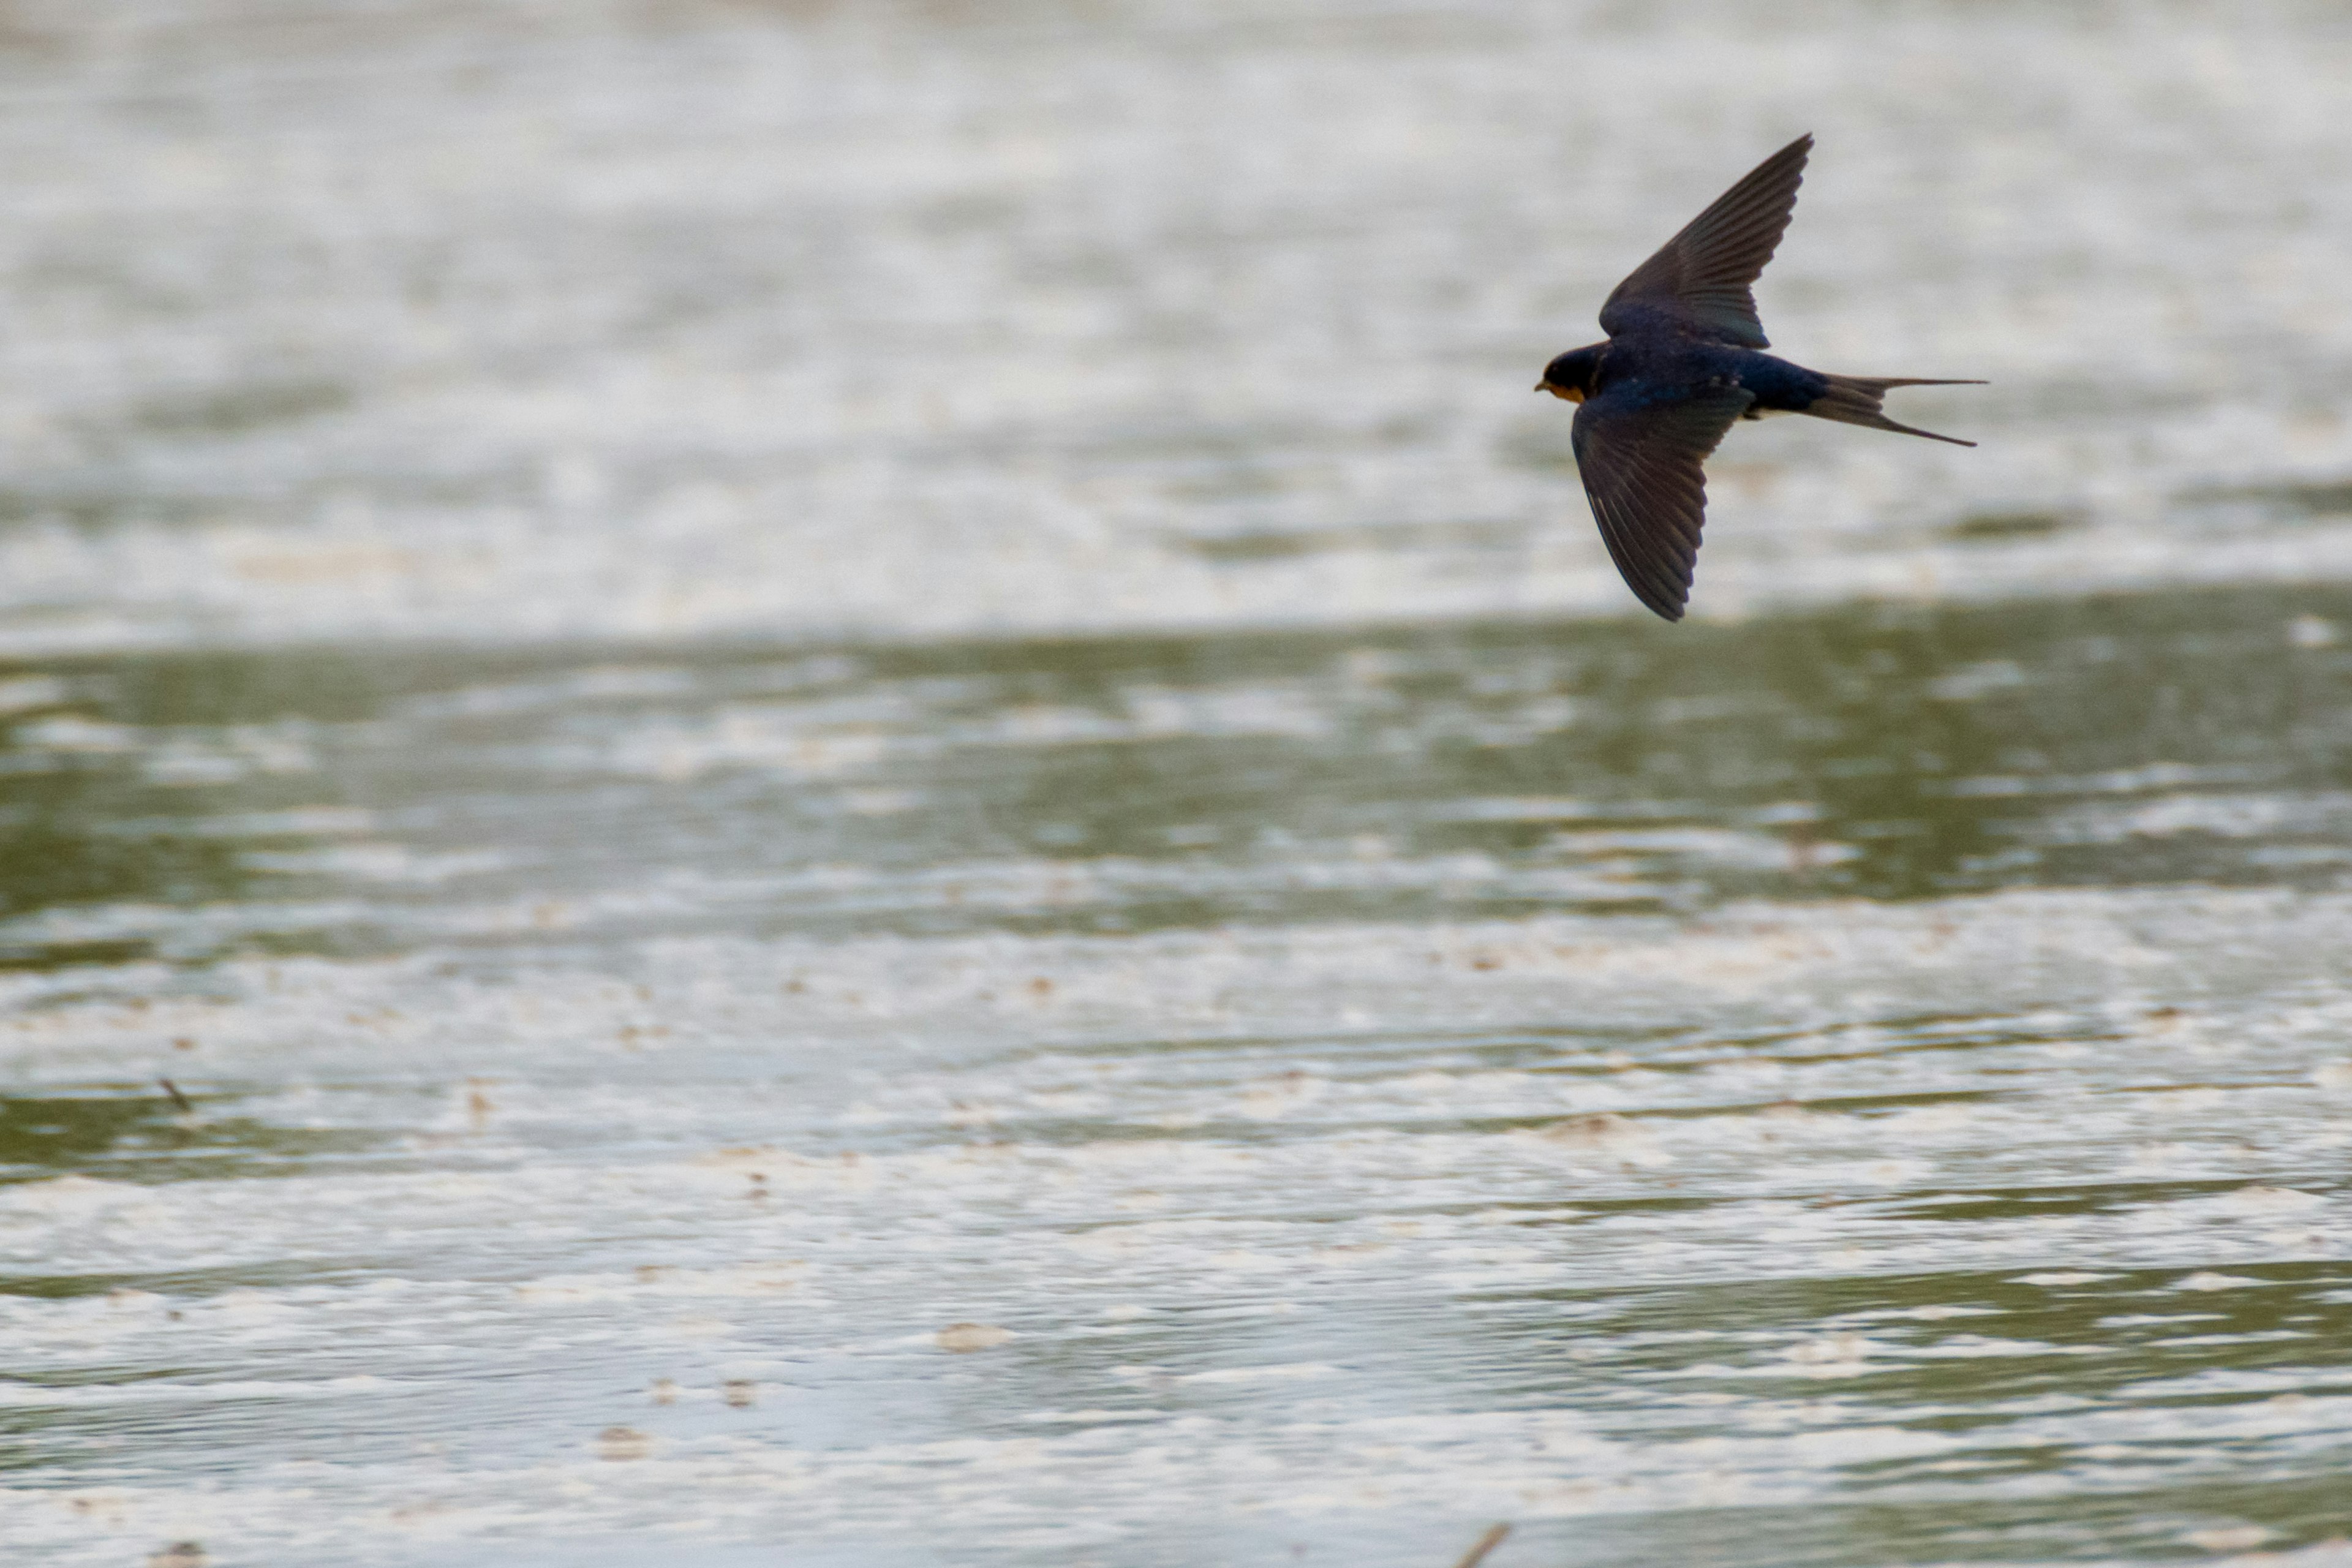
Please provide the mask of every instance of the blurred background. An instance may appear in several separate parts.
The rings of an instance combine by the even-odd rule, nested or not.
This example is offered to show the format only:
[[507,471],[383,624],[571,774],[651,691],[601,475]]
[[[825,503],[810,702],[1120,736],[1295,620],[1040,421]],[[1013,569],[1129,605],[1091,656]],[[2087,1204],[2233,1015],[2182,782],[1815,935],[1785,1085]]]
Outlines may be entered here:
[[[2336,5],[1303,0],[17,0],[0,7],[0,1510],[12,1563],[124,1564],[183,1541],[229,1564],[1447,1564],[1491,1521],[1518,1526],[1488,1564],[2352,1562],[2352,984],[2351,14]],[[1610,569],[1580,491],[1563,406],[1528,389],[1622,274],[1760,158],[1805,130],[1820,140],[1792,228],[1758,292],[1777,350],[1824,370],[1990,380],[1905,394],[1896,413],[1975,451],[1803,420],[1737,429],[1717,458],[1692,621],[1654,622]]]

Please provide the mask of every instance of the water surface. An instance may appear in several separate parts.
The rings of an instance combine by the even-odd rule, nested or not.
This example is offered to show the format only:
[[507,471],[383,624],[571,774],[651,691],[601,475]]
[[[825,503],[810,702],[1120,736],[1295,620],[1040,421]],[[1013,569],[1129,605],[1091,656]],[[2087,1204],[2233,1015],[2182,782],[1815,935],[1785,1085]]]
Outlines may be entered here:
[[[0,1531],[14,1562],[112,1565],[192,1540],[217,1564],[1450,1563],[1492,1521],[1517,1527],[1489,1565],[2347,1563],[2352,1384],[2352,434],[2343,426],[2347,23],[2324,5],[2058,16],[2028,5],[1540,6],[300,6],[223,1],[22,13],[0,39]],[[1991,376],[1907,406],[1977,452],[1780,421],[1726,445],[1693,621],[1654,625],[1615,584],[1578,500],[1562,409],[1524,389],[1626,267],[1754,157],[1808,128],[1822,147],[1763,307],[1781,347],[1833,369]]]

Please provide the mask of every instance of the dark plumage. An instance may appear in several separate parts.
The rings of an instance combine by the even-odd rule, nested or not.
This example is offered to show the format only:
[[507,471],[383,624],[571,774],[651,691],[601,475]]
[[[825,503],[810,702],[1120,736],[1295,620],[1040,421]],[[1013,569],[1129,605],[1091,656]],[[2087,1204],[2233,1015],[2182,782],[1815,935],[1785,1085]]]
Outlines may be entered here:
[[1580,404],[1571,430],[1573,447],[1595,519],[1620,574],[1644,605],[1668,621],[1683,618],[1704,521],[1704,463],[1734,422],[1776,413],[1801,414],[1966,446],[1975,444],[1898,424],[1882,413],[1884,393],[1897,386],[1983,383],[1842,376],[1813,371],[1760,352],[1768,346],[1750,289],[1771,257],[1790,219],[1812,139],[1806,134],[1774,154],[1726,193],[1616,287],[1599,313],[1608,341],[1558,355],[1537,388]]

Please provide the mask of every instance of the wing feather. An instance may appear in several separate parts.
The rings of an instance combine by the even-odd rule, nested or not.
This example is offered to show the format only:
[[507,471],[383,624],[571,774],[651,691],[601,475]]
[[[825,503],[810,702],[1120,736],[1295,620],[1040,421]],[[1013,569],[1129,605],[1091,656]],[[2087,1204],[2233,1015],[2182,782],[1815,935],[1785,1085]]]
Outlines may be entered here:
[[1602,538],[1623,579],[1645,606],[1670,622],[1682,618],[1690,589],[1704,521],[1705,489],[1703,464],[1732,425],[1755,402],[1751,393],[1724,386],[1665,403],[1613,402],[1607,393],[1579,406],[1571,437],[1582,480]]
[[1601,325],[1613,336],[1648,321],[1666,323],[1723,342],[1759,349],[1769,346],[1756,310],[1751,287],[1773,255],[1790,220],[1812,142],[1809,132],[1770,156],[1717,200],[1615,288],[1600,313]]

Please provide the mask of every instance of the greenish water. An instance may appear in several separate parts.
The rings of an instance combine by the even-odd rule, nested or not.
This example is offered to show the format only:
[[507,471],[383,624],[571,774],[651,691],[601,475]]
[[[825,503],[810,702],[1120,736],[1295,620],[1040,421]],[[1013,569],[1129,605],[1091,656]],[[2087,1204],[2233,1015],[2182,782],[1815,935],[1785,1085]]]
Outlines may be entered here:
[[[991,644],[241,653],[26,662],[0,802],[44,870],[10,887],[18,1089],[0,1103],[0,1173],[43,1201],[16,1210],[6,1460],[56,1540],[299,1472],[263,1540],[339,1542],[373,1508],[382,1561],[434,1560],[422,1507],[502,1552],[576,1552],[584,1517],[647,1540],[773,1531],[764,1509],[821,1510],[808,1549],[904,1562],[1081,1549],[1097,1508],[1110,1562],[1430,1557],[1490,1514],[1551,1561],[2000,1562],[2210,1555],[2191,1539],[2321,1543],[2347,1528],[2341,1164],[2352,1131],[2339,966],[2351,655],[2326,636],[2352,601],[2321,588],[2188,591],[1986,606],[1861,606],[1688,630],[1543,621]],[[893,1536],[888,1503],[1009,1463],[1003,1542],[954,1548]],[[566,1480],[607,1425],[659,1435],[651,1492]],[[928,1335],[976,1314],[1022,1335],[964,1368]],[[1220,1498],[1211,1536],[1179,1521],[1181,1497]],[[731,1378],[762,1390],[743,1411],[713,1396]],[[753,1511],[714,1526],[705,1491]]]
[[[2352,1563],[2352,537],[2346,17],[2323,5],[2064,13],[2022,5],[1064,6],[147,5],[17,9],[0,38],[0,1559],[97,1568],[198,1542],[209,1565],[1447,1565],[1495,1521],[1515,1526],[1486,1566]],[[1990,377],[1905,409],[1976,452],[1790,421],[1737,433],[1717,458],[1694,619],[1668,628],[1630,604],[1584,517],[1559,405],[1524,390],[1625,268],[1759,153],[1811,127],[1822,148],[1762,306],[1779,346],[1832,369]]]
[[[649,870],[726,890],[688,922],[800,935],[1148,931],[1247,921],[1496,919],[1555,910],[1688,913],[1738,897],[1922,900],[2020,887],[2228,886],[2336,889],[2352,859],[2352,596],[2316,588],[2200,590],[1983,606],[1864,605],[1680,632],[1612,623],[1525,621],[1201,637],[768,648],[736,644],[488,654],[391,648],[142,657],[23,665],[0,676],[54,700],[21,710],[0,758],[13,966],[399,951],[440,909],[503,897],[623,900]],[[388,886],[339,898],[370,854]],[[1041,901],[1024,883],[1060,876],[1063,891]]]

